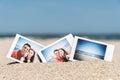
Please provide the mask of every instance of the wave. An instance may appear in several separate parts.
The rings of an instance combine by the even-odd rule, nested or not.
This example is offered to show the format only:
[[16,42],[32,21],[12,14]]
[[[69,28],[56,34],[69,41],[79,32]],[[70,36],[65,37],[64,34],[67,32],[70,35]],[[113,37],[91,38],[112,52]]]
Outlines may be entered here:
[[100,55],[96,54],[83,51],[79,50],[78,50],[74,53],[79,54],[88,56],[95,57],[100,59],[104,59],[104,55]]

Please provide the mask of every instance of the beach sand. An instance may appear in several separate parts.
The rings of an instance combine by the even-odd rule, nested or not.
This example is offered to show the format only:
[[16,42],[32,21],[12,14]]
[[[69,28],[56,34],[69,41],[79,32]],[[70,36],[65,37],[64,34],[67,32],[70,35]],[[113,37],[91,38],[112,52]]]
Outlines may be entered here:
[[[103,42],[115,45],[115,48],[113,56],[112,62],[108,62],[103,60],[89,61],[81,61],[73,62],[55,63],[26,63],[18,64],[6,65],[9,63],[14,61],[7,58],[6,57],[7,54],[10,48],[13,41],[13,38],[4,38],[0,39],[0,80],[119,80],[120,78],[120,48],[120,40],[97,40]],[[47,45],[59,39],[60,38],[46,39],[38,39],[30,38],[33,40],[37,42],[46,46]]]

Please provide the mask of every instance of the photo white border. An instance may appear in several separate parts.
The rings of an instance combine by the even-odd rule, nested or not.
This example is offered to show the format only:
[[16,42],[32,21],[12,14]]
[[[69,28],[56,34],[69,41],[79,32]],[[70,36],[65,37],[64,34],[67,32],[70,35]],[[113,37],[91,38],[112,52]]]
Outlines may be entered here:
[[[36,44],[42,47],[45,47],[43,45],[36,42],[25,37],[19,34],[16,34],[16,35],[14,39],[10,49],[7,55],[7,58],[9,58],[15,61],[22,63],[25,63],[23,62],[12,57],[11,58],[12,52],[13,52],[15,47],[16,47],[16,45],[20,37],[31,42]],[[40,58],[42,57],[40,56],[39,56]],[[36,54],[37,54],[37,53],[36,52]]]
[[[55,44],[60,42],[61,41],[66,38],[72,48],[73,42],[74,39],[72,34],[69,34],[64,37],[58,40],[53,43],[52,43],[49,45],[41,49],[40,54],[41,52],[40,56],[42,56],[42,62],[47,63],[47,59],[46,61],[45,57],[43,57],[43,53],[42,55],[41,51],[50,47],[53,45],[55,45]],[[70,54],[71,56],[71,53]]]
[[[113,54],[115,46],[113,45],[102,42],[98,41],[85,38],[81,37],[75,36],[73,43],[73,47],[71,53],[70,60],[75,61],[80,61],[78,60],[73,59],[75,54],[76,46],[77,48],[77,43],[79,39],[85,40],[95,43],[93,42],[101,44],[106,45],[106,49],[104,57],[104,60],[108,61],[112,61]],[[92,58],[92,57],[91,56],[91,58]],[[98,57],[98,59],[99,59],[99,58]],[[101,60],[102,60],[102,59],[101,58]]]

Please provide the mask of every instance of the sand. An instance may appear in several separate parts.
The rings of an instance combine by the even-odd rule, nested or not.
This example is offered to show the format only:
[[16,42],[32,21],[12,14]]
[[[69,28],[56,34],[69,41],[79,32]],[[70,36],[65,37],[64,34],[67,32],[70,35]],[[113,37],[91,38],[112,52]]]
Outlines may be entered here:
[[[0,80],[119,80],[120,78],[120,48],[120,40],[98,40],[100,41],[115,45],[115,48],[113,57],[112,62],[108,62],[103,60],[89,61],[83,61],[73,62],[55,63],[28,63],[18,64],[6,65],[9,63],[14,61],[7,58],[6,57],[6,56],[9,50],[13,40],[13,38],[3,38],[1,39],[0,40],[0,75]],[[58,40],[58,38],[52,39],[37,39],[31,38],[31,39],[40,43],[46,46],[47,45],[57,40]]]

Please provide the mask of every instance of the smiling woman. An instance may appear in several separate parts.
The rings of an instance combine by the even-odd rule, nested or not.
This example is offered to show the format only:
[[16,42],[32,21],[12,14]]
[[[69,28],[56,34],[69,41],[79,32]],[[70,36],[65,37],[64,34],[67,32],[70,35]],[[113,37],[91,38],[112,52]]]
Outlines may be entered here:
[[68,0],[64,1],[42,1],[22,0],[18,1],[12,0],[13,1],[6,0],[2,0],[0,3],[0,24],[1,28],[0,30],[0,34],[9,33],[28,33],[26,34],[33,33],[54,33],[52,34],[59,33],[93,33],[99,33],[112,34],[116,34],[120,33],[119,28],[120,22],[119,24],[120,18],[120,6],[116,0],[103,0],[99,1],[99,2],[94,0],[90,1],[89,0],[81,1],[72,1]]

